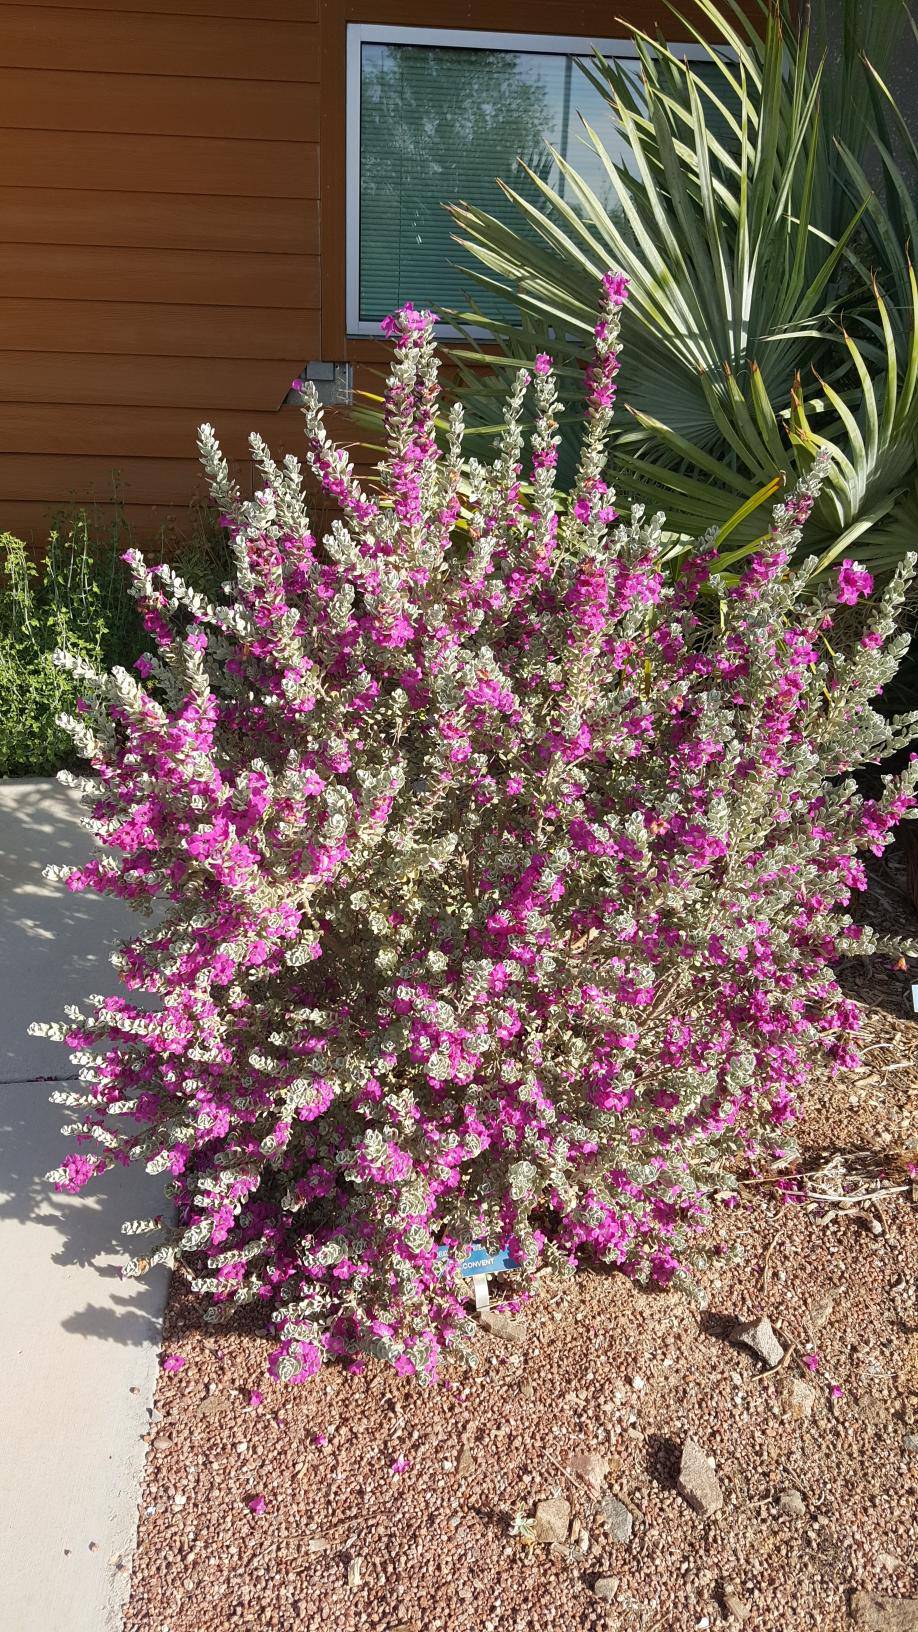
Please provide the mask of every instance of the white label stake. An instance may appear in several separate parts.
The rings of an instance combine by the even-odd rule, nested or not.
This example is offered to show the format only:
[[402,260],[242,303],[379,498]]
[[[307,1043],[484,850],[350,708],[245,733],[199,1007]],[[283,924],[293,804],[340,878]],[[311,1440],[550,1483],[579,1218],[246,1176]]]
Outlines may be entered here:
[[487,1275],[476,1274],[471,1277],[475,1298],[475,1307],[477,1312],[487,1311],[490,1307],[488,1281]]

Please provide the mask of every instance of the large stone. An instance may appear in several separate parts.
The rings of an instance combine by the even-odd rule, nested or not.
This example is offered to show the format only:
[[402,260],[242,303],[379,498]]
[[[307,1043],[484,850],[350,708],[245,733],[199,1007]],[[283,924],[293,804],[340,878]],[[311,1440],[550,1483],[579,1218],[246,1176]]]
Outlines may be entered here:
[[723,1610],[726,1617],[739,1625],[744,1624],[751,1614],[751,1606],[731,1586],[725,1586],[722,1593]]
[[775,1334],[770,1322],[765,1315],[756,1320],[736,1323],[730,1335],[732,1342],[743,1344],[759,1356],[768,1367],[773,1368],[779,1364],[784,1357],[784,1351]]
[[527,1334],[526,1320],[520,1316],[512,1316],[496,1311],[486,1310],[480,1314],[480,1325],[483,1330],[513,1346],[520,1347],[525,1343]]
[[810,1328],[814,1331],[820,1330],[828,1321],[832,1314],[835,1303],[841,1294],[838,1288],[833,1288],[814,1299],[808,1312],[808,1320]]
[[552,1498],[540,1502],[536,1507],[533,1524],[535,1541],[543,1543],[552,1543],[563,1544],[567,1538],[570,1523],[571,1511],[570,1504],[565,1498]]
[[801,1493],[793,1489],[781,1491],[778,1500],[778,1509],[782,1515],[796,1519],[801,1519],[805,1517],[805,1507]]
[[811,1385],[798,1378],[789,1380],[784,1391],[784,1401],[791,1417],[797,1420],[806,1420],[811,1416],[816,1400],[816,1391]]
[[614,1495],[606,1495],[601,1504],[601,1513],[606,1526],[612,1538],[623,1544],[629,1543],[632,1537],[634,1520],[631,1511]]
[[879,1595],[869,1591],[858,1591],[853,1594],[850,1607],[853,1622],[865,1632],[918,1632],[918,1598],[892,1598]]
[[609,1457],[593,1451],[584,1449],[576,1449],[568,1455],[566,1463],[567,1469],[573,1478],[587,1487],[594,1498],[599,1495],[610,1467]]
[[595,1581],[593,1589],[595,1596],[603,1602],[611,1602],[617,1593],[619,1582],[619,1577],[608,1577],[602,1576]]
[[690,1506],[703,1517],[707,1518],[719,1511],[723,1504],[723,1496],[716,1473],[709,1463],[701,1447],[692,1437],[688,1436],[684,1443],[677,1482],[677,1490]]

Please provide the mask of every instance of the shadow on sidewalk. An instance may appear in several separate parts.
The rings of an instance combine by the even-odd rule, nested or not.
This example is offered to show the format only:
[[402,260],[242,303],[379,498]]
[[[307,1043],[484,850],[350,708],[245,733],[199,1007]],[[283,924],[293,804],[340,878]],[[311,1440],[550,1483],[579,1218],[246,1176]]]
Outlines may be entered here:
[[[62,1020],[67,1003],[85,1004],[91,993],[117,990],[117,975],[109,960],[110,951],[140,927],[140,920],[120,902],[90,894],[73,894],[41,877],[46,865],[81,865],[98,851],[81,823],[85,811],[75,793],[51,779],[0,780],[0,933],[4,978],[0,988],[0,1268],[16,1301],[39,1301],[43,1283],[54,1306],[59,1302],[53,1283],[60,1274],[62,1294],[68,1277],[75,1293],[60,1327],[77,1338],[93,1337],[126,1345],[140,1345],[157,1339],[166,1272],[114,1289],[120,1263],[135,1247],[119,1233],[124,1222],[164,1211],[162,1183],[137,1168],[112,1170],[77,1195],[56,1193],[45,1177],[74,1146],[61,1129],[78,1114],[48,1102],[54,1086],[79,1087],[66,1046],[27,1034],[32,1019]],[[98,1298],[80,1307],[81,1298],[92,1295],[92,1277],[98,1277]]]
[[[145,1280],[126,1280],[117,1292],[109,1283],[120,1280],[119,1261],[130,1254],[135,1245],[119,1231],[128,1219],[160,1213],[165,1207],[161,1182],[135,1169],[116,1169],[100,1177],[77,1195],[56,1192],[44,1175],[59,1163],[71,1144],[60,1131],[67,1109],[48,1103],[53,1082],[0,1085],[0,1232],[8,1236],[10,1224],[36,1226],[48,1234],[43,1257],[45,1279],[49,1262],[63,1273],[90,1269],[106,1283],[106,1303],[91,1303],[69,1314],[61,1323],[66,1332],[135,1346],[157,1339],[160,1321],[163,1270]],[[16,1276],[29,1273],[28,1256],[14,1267]]]
[[123,903],[96,895],[70,893],[62,883],[50,883],[41,876],[48,865],[82,865],[98,852],[81,821],[85,813],[77,795],[51,779],[0,780],[0,944],[3,954],[4,979],[0,991],[0,1083],[23,1081],[43,1075],[68,1076],[73,1070],[64,1046],[28,1036],[31,1021],[62,1019],[65,1004],[83,1002],[91,991],[115,991],[118,980],[109,960],[111,952],[140,922]]

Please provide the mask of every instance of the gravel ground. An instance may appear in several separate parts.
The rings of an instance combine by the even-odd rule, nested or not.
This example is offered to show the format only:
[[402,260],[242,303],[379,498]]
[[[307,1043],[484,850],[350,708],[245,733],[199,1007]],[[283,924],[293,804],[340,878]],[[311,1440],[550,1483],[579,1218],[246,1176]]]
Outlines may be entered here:
[[[201,1328],[199,1304],[176,1279],[167,1315],[165,1350],[185,1356],[185,1366],[159,1380],[125,1632],[301,1632],[325,1625],[335,1632],[589,1632],[687,1632],[731,1624],[751,1632],[835,1632],[852,1626],[851,1594],[862,1588],[896,1599],[918,1594],[915,1496],[918,1485],[918,1209],[901,1160],[918,1142],[918,1023],[906,1013],[907,977],[875,966],[845,977],[850,993],[868,1002],[862,1071],[815,1085],[803,1131],[807,1191],[821,1202],[783,1202],[772,1184],[746,1185],[739,1206],[716,1208],[720,1238],[744,1252],[739,1264],[714,1255],[699,1277],[708,1301],[704,1312],[677,1293],[643,1293],[619,1273],[587,1273],[572,1282],[542,1276],[520,1343],[482,1334],[479,1370],[427,1392],[373,1363],[361,1377],[331,1369],[303,1388],[274,1384],[265,1372],[269,1343],[252,1321],[218,1333]],[[681,1448],[688,1434],[715,1463],[724,1505],[706,1520],[676,1489]],[[515,1516],[532,1518],[537,1503],[553,1497],[570,1503],[571,1528],[563,1545],[511,1534]],[[776,1373],[729,1337],[735,1321],[768,1316],[786,1355]],[[861,1176],[856,1193],[869,1199],[839,1207],[842,1174]],[[247,1503],[262,1495],[266,1510],[253,1514]]]

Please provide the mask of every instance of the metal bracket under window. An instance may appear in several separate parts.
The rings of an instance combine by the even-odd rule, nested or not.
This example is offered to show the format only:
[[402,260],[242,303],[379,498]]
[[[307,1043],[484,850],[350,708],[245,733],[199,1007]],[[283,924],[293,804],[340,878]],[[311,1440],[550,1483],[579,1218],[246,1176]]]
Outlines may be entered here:
[[[300,376],[315,383],[320,404],[327,405],[350,406],[353,401],[353,373],[351,364],[320,361],[306,363]],[[298,406],[304,401],[301,393],[291,387],[284,400],[284,406]]]

